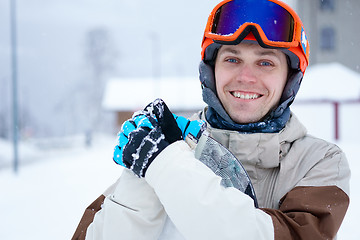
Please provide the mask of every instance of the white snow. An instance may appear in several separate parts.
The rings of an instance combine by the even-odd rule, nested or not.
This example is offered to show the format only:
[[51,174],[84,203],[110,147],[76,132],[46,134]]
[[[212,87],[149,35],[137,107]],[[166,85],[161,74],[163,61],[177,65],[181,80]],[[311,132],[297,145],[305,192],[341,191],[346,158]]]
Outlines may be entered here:
[[309,67],[305,73],[303,81],[299,92],[295,100],[305,100],[309,99],[324,100],[335,100],[339,101],[360,100],[360,75],[356,72],[355,72],[341,64],[336,62],[332,62],[334,63],[319,64]]
[[[44,151],[38,150],[34,156],[35,148],[25,159],[36,157],[42,159],[35,162],[25,164],[20,166],[18,174],[14,174],[12,168],[0,169],[0,204],[2,208],[0,216],[0,239],[5,240],[43,240],[47,239],[57,240],[70,239],[76,227],[85,208],[116,180],[121,173],[122,167],[112,162],[112,153],[116,137],[104,137],[98,136],[92,148],[78,146],[57,151]],[[12,152],[9,148],[2,144],[1,151]],[[11,155],[3,156],[11,159]]]

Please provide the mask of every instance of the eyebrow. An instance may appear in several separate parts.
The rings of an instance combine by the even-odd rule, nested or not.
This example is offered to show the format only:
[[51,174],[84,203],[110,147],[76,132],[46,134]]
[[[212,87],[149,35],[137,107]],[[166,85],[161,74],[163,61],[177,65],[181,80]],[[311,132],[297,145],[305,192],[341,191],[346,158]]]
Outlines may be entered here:
[[226,47],[226,48],[223,49],[221,54],[224,53],[231,53],[236,55],[240,53],[240,52],[235,49]]
[[[255,54],[258,56],[265,56],[269,55],[270,56],[279,57],[277,53],[271,50],[266,49],[263,49],[255,51]],[[241,52],[235,49],[228,47],[227,47],[223,49],[222,54],[225,53],[231,53],[235,55],[240,54]]]
[[278,57],[278,54],[276,52],[269,50],[258,50],[260,51],[255,51],[256,55],[261,56],[268,55]]

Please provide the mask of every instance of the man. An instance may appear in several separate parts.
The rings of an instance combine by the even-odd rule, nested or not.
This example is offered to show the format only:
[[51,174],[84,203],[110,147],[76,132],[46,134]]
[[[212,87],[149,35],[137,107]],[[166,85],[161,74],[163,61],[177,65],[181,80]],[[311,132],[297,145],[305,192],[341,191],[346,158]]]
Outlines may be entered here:
[[205,132],[222,144],[234,154],[247,170],[255,190],[258,206],[254,208],[254,201],[247,194],[232,187],[225,187],[220,184],[221,178],[195,157],[191,146],[181,139],[187,136],[186,127],[202,122],[188,121],[185,125],[180,123],[184,119],[173,117],[163,102],[155,101],[124,124],[119,135],[119,145],[115,150],[114,160],[126,167],[120,179],[102,196],[89,207],[74,235],[74,239],[171,239],[334,239],[349,205],[349,185],[350,171],[344,153],[335,145],[306,134],[306,130],[289,108],[295,97],[308,64],[309,48],[305,32],[300,19],[292,9],[278,0],[226,0],[217,5],[209,17],[202,44],[202,61],[200,65],[200,78],[203,89],[203,99],[209,105],[192,119],[206,121],[206,131],[201,127],[195,131],[195,140],[201,138]]

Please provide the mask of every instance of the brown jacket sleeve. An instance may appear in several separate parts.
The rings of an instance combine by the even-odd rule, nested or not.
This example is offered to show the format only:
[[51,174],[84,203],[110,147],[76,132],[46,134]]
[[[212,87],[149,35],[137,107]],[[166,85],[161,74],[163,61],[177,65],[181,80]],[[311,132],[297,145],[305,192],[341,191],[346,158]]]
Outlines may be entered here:
[[86,208],[84,213],[73,236],[72,239],[73,240],[85,240],[86,232],[88,227],[92,222],[96,213],[97,212],[101,209],[101,205],[103,204],[105,197],[104,195],[101,195],[92,203]]
[[281,200],[279,210],[269,209],[261,209],[271,215],[274,224],[275,236],[275,240],[302,239],[310,240],[327,239],[332,239],[336,236],[347,210],[349,203],[349,197],[339,188],[335,186],[325,186],[321,187],[296,187],[285,195]]

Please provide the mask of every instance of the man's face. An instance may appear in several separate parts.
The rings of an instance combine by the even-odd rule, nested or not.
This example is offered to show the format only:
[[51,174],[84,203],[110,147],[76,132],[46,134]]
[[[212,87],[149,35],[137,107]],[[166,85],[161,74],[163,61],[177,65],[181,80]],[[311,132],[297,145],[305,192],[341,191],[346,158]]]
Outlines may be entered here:
[[215,65],[215,74],[217,94],[223,106],[233,121],[242,124],[256,122],[260,121],[269,111],[274,109],[278,104],[287,80],[288,68],[286,57],[284,53],[279,50],[263,48],[257,44],[243,43],[236,45],[223,45],[218,52]]

